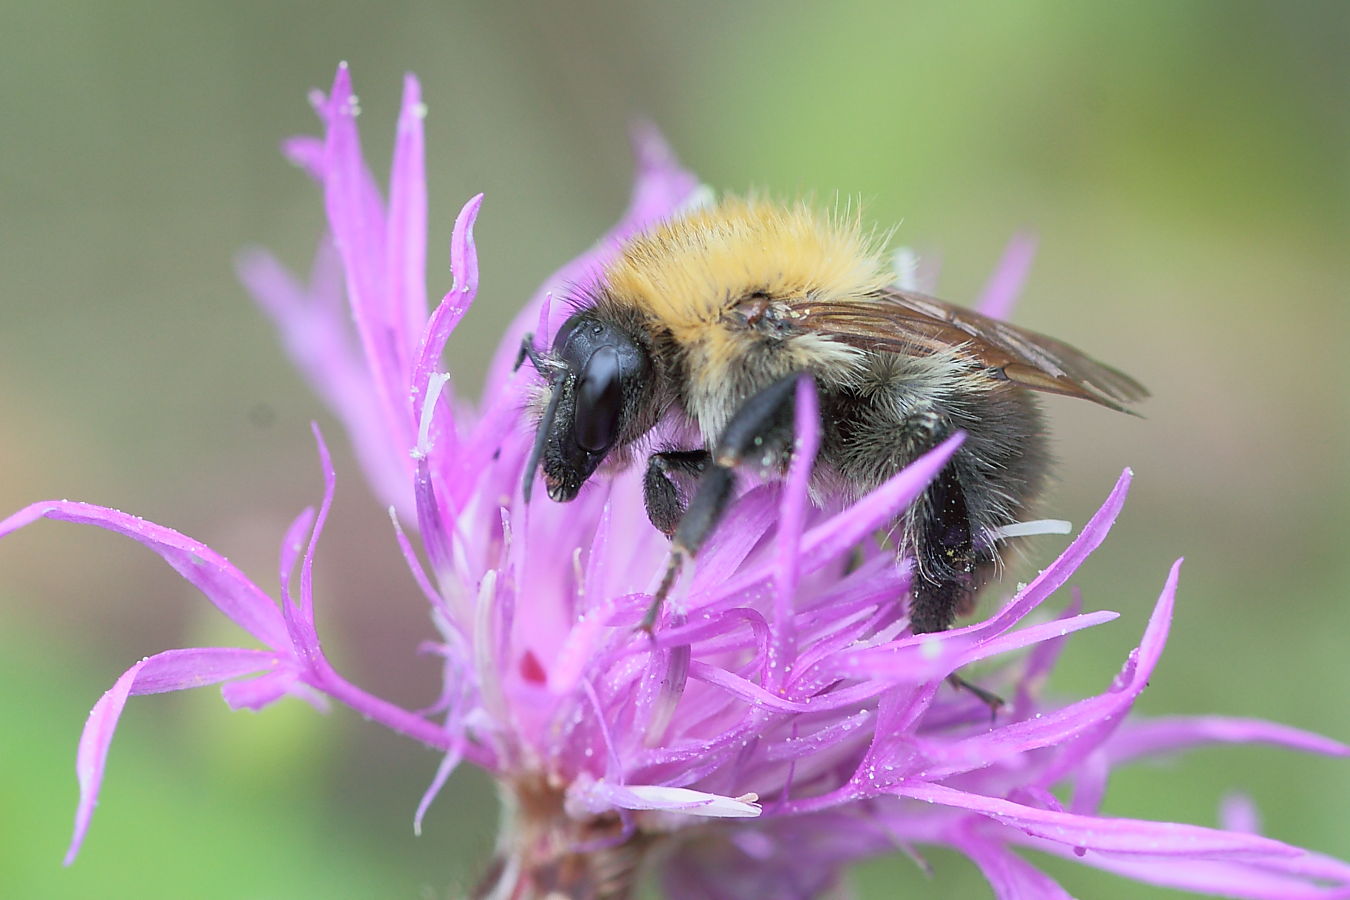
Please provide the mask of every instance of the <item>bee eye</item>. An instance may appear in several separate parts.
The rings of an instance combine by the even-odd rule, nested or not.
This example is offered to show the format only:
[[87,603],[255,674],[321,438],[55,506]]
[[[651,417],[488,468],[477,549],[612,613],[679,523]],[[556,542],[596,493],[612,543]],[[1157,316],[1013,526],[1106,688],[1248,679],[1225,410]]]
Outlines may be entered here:
[[597,349],[592,353],[581,374],[576,388],[575,437],[578,445],[587,452],[599,453],[609,449],[615,443],[622,406],[622,390],[620,358],[615,348],[606,346]]

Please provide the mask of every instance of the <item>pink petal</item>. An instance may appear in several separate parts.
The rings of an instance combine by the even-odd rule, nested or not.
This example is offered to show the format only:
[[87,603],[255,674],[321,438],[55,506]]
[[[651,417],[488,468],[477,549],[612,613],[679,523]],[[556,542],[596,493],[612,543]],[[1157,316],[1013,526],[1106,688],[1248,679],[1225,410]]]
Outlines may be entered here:
[[319,181],[323,179],[325,170],[323,144],[322,140],[308,136],[301,136],[288,139],[282,142],[282,152],[292,163],[305,170],[310,176]]
[[273,667],[281,662],[275,653],[237,648],[195,648],[168,651],[142,660],[127,670],[93,707],[82,732],[77,753],[76,771],[80,789],[73,836],[64,861],[67,866],[74,861],[86,834],[96,805],[110,744],[126,700],[130,695],[157,693],[201,687]]
[[[809,574],[846,553],[868,536],[893,519],[922,492],[950,458],[965,437],[957,433],[917,459],[857,503],[811,529],[804,535],[800,552],[800,572]],[[733,597],[750,593],[766,585],[769,579],[764,572],[753,570],[718,587],[712,594],[712,598]]]
[[354,333],[342,283],[341,262],[329,239],[323,240],[316,254],[309,288],[302,287],[277,261],[259,250],[242,255],[237,267],[241,280],[276,327],[288,356],[317,395],[342,423],[372,489],[383,502],[397,507],[405,515],[411,515],[410,466],[406,450],[388,441],[380,401]]
[[1048,786],[1065,777],[1093,753],[1119,728],[1127,712],[1144,689],[1163,650],[1171,620],[1180,570],[1181,559],[1173,564],[1138,648],[1134,650],[1109,690],[1098,697],[1083,701],[1077,706],[1096,709],[1096,722],[1080,730],[1075,736],[1060,743],[1057,747],[1054,760],[1046,769],[1039,781],[1041,786]]
[[283,539],[279,555],[278,576],[278,583],[288,591],[293,574],[296,562],[306,545],[306,537],[310,533],[315,517],[315,510],[310,506],[304,510],[292,522],[288,528]]
[[1261,720],[1218,716],[1173,716],[1150,719],[1126,724],[1104,749],[1110,761],[1114,765],[1140,758],[1181,751],[1205,744],[1226,743],[1263,743],[1332,756],[1350,756],[1350,747],[1329,738],[1295,728]]
[[413,829],[415,835],[420,836],[425,815],[443,787],[463,759],[462,749],[457,747],[444,754],[438,766],[434,778],[420,799],[414,815]]
[[[388,337],[394,326],[385,284],[386,228],[383,203],[363,157],[355,121],[356,102],[346,64],[340,66],[322,112],[325,124],[325,149],[324,190],[327,218],[346,273],[347,292],[369,373],[373,381],[386,437],[394,446],[411,447],[414,425],[406,400],[407,373]],[[397,317],[401,323],[405,318],[401,311]]]
[[1223,798],[1220,808],[1220,824],[1225,830],[1249,833],[1257,833],[1261,832],[1259,811],[1251,797],[1241,793],[1230,793]]
[[426,277],[427,209],[423,124],[426,111],[421,99],[420,86],[415,76],[410,73],[404,77],[404,91],[389,182],[389,207],[386,248],[387,252],[385,296],[391,342],[403,365],[402,372],[405,378],[410,375],[417,341],[427,316]]
[[289,589],[289,579],[283,582],[283,611],[295,653],[311,671],[327,668],[320,645],[314,622],[313,583],[313,565],[315,552],[333,501],[336,477],[330,454],[317,424],[311,425],[317,447],[324,479],[324,495],[301,562],[300,596],[298,604]]
[[772,637],[769,645],[768,668],[769,688],[776,688],[782,684],[796,656],[795,605],[799,576],[799,550],[808,502],[809,483],[819,446],[821,429],[818,398],[814,381],[809,375],[799,376],[795,394],[795,438],[790,468],[782,490],[781,515],[776,536],[777,552]]
[[975,308],[978,312],[996,319],[1006,320],[1010,318],[1017,299],[1022,289],[1036,251],[1036,240],[1028,234],[1018,234],[1010,241],[993,273],[983,289]]
[[1344,900],[1350,896],[1350,866],[1325,856],[1309,853],[1287,858],[1269,858],[1253,860],[1159,859],[1092,853],[1078,856],[1071,846],[1017,835],[1016,840],[1024,845],[1143,883],[1220,896],[1256,900]]
[[[693,563],[694,573],[689,592],[691,609],[704,606],[706,598],[716,599],[728,597],[724,587],[728,580],[747,570],[746,560],[755,551],[761,540],[781,520],[781,493],[774,485],[758,485],[735,499]],[[761,565],[753,568],[762,579],[776,578],[776,571]],[[733,603],[741,600],[733,596]]]
[[905,637],[886,645],[838,655],[837,672],[854,677],[878,677],[893,683],[917,683],[942,678],[959,668],[974,662],[1062,636],[1118,618],[1118,613],[1102,611],[1027,627],[991,640],[979,641],[979,635],[964,630]]
[[[451,240],[451,265],[455,280],[454,286],[443,298],[421,332],[416,363],[411,376],[411,396],[413,412],[423,421],[419,431],[432,438],[444,431],[453,436],[453,426],[438,428],[435,420],[427,421],[426,416],[440,411],[439,419],[451,419],[448,404],[433,405],[429,410],[422,405],[428,394],[430,380],[439,367],[446,342],[475,298],[478,286],[478,266],[473,236],[473,229],[484,195],[478,194],[466,203],[456,218]],[[417,450],[419,458],[427,456],[434,447],[433,441],[423,441],[419,435]],[[446,456],[453,455],[453,448],[442,448]]]
[[916,499],[946,464],[964,440],[964,435],[959,432],[915,460],[886,482],[850,508],[807,533],[802,548],[802,571],[811,571],[824,562],[842,555],[868,535],[885,525]]
[[1069,579],[1105,539],[1121,510],[1127,496],[1133,473],[1127,468],[1122,473],[1107,498],[1078,535],[1051,565],[1015,596],[1009,604],[988,620],[974,627],[985,633],[996,633],[1006,630],[1047,599]]
[[50,501],[31,505],[0,522],[0,538],[41,518],[93,525],[132,538],[152,550],[197,588],[229,618],[260,641],[277,651],[289,650],[289,645],[284,622],[274,601],[224,558],[203,544],[172,530],[112,509],[72,501]]
[[1157,857],[1177,856],[1192,859],[1244,859],[1301,855],[1303,851],[1280,842],[1257,836],[1231,833],[1193,825],[1122,818],[1095,817],[1035,808],[1006,800],[974,794],[935,784],[901,783],[893,789],[896,794],[927,802],[968,809],[1034,836],[1070,846],[1105,852],[1129,853]]
[[[1033,699],[1042,689],[1066,643],[1065,639],[1044,641],[1037,645],[1028,656],[1023,666],[1022,673],[1018,681],[1016,701],[1011,705],[1015,712],[1031,711],[1033,707]],[[1082,599],[1080,594],[1075,588],[1071,602],[1060,612],[1058,619],[1068,619],[1080,613],[1082,606]]]
[[266,672],[258,676],[229,682],[221,687],[222,696],[231,709],[246,709],[257,711],[287,696],[298,698],[308,703],[319,712],[327,712],[329,707],[326,697],[301,681],[298,672],[289,667]]
[[1002,844],[963,835],[953,839],[956,846],[978,865],[999,900],[1071,900],[1071,896],[1054,880],[1007,849]]

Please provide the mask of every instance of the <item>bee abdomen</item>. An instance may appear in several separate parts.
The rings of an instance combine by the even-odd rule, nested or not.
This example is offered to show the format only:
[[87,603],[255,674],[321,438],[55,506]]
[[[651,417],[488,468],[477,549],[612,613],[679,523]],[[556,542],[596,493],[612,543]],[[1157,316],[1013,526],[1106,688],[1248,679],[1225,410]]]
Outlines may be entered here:
[[958,613],[968,612],[979,589],[998,565],[998,552],[989,532],[1024,517],[1044,484],[1048,457],[1039,413],[1029,392],[1007,384],[974,383],[973,389],[961,389],[969,375],[959,370],[946,385],[929,378],[874,380],[865,393],[839,394],[827,401],[826,460],[850,493],[859,495],[875,487],[951,434],[961,430],[966,438],[936,480],[897,523],[901,555],[915,560],[912,618],[916,632],[945,630]]

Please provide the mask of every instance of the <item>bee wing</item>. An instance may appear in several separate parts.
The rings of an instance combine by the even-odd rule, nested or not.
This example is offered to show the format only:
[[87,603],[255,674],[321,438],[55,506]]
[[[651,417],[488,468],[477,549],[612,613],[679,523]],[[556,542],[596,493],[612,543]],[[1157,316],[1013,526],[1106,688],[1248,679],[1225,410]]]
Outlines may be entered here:
[[991,378],[1006,380],[1031,389],[1087,399],[1116,410],[1129,412],[1125,405],[1147,398],[1148,390],[1126,374],[1094,360],[1063,342],[918,293],[888,287],[884,292],[858,300],[823,302],[802,301],[793,305],[793,316],[798,326],[830,335],[843,342],[864,349],[919,356],[954,348],[988,369]]

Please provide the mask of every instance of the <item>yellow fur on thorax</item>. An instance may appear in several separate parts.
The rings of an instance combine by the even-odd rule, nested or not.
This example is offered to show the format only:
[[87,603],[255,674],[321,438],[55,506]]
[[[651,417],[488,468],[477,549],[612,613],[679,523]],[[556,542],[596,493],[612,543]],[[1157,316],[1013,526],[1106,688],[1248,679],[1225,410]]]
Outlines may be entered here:
[[848,379],[858,371],[863,355],[860,350],[816,332],[758,331],[747,323],[747,312],[762,302],[776,306],[775,314],[790,315],[791,308],[805,302],[848,302],[876,292],[892,280],[880,252],[880,242],[862,230],[858,217],[824,214],[802,203],[786,206],[758,199],[733,197],[664,224],[630,242],[606,271],[603,303],[623,307],[644,317],[654,331],[668,334],[679,348],[687,376],[681,396],[687,412],[695,418],[707,442],[715,439],[740,401],[791,372],[809,371],[832,383]]
[[706,337],[706,327],[751,293],[760,292],[774,298],[844,300],[874,292],[892,281],[873,236],[863,232],[858,217],[824,214],[802,203],[786,206],[755,198],[728,197],[715,204],[664,224],[629,243],[607,270],[605,282],[617,300],[636,304],[669,331],[680,344],[696,343]]

